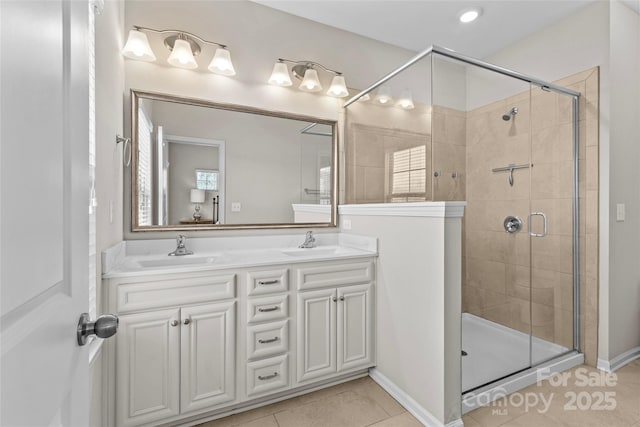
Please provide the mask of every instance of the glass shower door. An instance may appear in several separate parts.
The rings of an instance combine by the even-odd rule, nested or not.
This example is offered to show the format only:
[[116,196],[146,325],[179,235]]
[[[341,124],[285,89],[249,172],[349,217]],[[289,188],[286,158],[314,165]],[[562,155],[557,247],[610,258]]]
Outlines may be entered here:
[[534,87],[531,98],[531,155],[533,165],[531,180],[531,207],[534,214],[530,217],[531,239],[531,352],[532,366],[569,351],[574,347],[574,186],[574,141],[573,100],[571,96]]
[[[529,215],[532,211],[531,198],[531,88],[528,83],[471,65],[436,56],[433,65],[433,200],[455,200],[462,193],[462,199],[467,201],[463,223],[462,332],[462,391],[467,392],[531,367],[531,307],[531,238],[528,232]],[[461,166],[456,162],[458,134],[455,126],[460,123],[463,116],[465,160]]]

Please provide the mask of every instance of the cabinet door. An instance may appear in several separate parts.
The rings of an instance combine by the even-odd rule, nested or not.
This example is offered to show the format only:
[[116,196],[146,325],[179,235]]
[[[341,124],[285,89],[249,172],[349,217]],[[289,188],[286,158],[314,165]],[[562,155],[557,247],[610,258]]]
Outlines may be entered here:
[[181,414],[211,407],[235,400],[235,301],[183,308],[181,312],[181,407]]
[[337,361],[338,371],[344,371],[357,368],[364,368],[373,364],[374,341],[373,332],[374,328],[373,311],[373,292],[371,284],[360,285],[338,288],[337,331]]
[[297,297],[297,314],[298,318],[297,343],[297,378],[299,382],[328,375],[336,372],[336,331],[335,327],[336,297],[336,289],[324,289],[324,290],[300,292]]
[[130,426],[151,423],[179,414],[180,354],[179,308],[158,311],[121,316],[116,345],[116,390],[117,424],[123,426]]

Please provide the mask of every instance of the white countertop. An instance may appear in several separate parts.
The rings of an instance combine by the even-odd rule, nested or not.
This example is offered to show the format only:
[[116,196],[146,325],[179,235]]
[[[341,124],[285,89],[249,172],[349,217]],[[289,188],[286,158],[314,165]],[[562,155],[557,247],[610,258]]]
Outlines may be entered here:
[[103,279],[161,274],[182,273],[245,267],[346,259],[377,256],[377,242],[375,238],[342,233],[324,233],[315,235],[317,247],[309,249],[301,249],[297,246],[304,240],[304,236],[291,235],[243,237],[205,238],[186,239],[186,248],[193,251],[194,255],[176,256],[166,255],[175,249],[177,242],[173,239],[125,241],[113,246],[102,253]]

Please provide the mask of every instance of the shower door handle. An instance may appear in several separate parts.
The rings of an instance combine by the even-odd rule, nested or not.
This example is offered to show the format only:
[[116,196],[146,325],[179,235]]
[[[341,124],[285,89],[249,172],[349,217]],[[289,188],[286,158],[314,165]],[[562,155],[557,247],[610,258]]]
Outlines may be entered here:
[[[528,221],[528,231],[530,236],[533,237],[545,237],[547,234],[547,219],[546,215],[542,212],[533,212],[529,214]],[[531,225],[533,216],[541,216],[543,219],[543,233],[534,233],[531,231],[532,227]]]

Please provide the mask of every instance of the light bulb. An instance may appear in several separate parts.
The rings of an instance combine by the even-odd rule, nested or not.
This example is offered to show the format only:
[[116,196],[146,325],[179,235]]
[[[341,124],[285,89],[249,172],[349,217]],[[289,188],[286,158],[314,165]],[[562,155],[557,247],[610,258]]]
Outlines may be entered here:
[[232,76],[236,74],[233,64],[231,60],[230,53],[226,48],[217,48],[212,60],[208,67],[211,72],[227,76]]
[[143,32],[134,29],[129,31],[128,39],[121,53],[126,57],[133,59],[150,62],[157,60],[149,44],[148,38]]
[[322,87],[318,78],[318,75],[316,70],[310,68],[305,71],[304,77],[298,89],[305,91],[310,92],[317,92],[322,90]]
[[340,75],[336,75],[332,80],[332,82],[327,94],[337,97],[345,97],[349,95],[346,85],[345,81],[344,76]]
[[291,86],[292,83],[287,66],[281,62],[275,62],[272,73],[268,81],[271,84],[279,86]]
[[181,39],[176,39],[171,54],[168,59],[168,63],[179,68],[194,69],[198,66],[192,53],[191,46],[188,41]]

